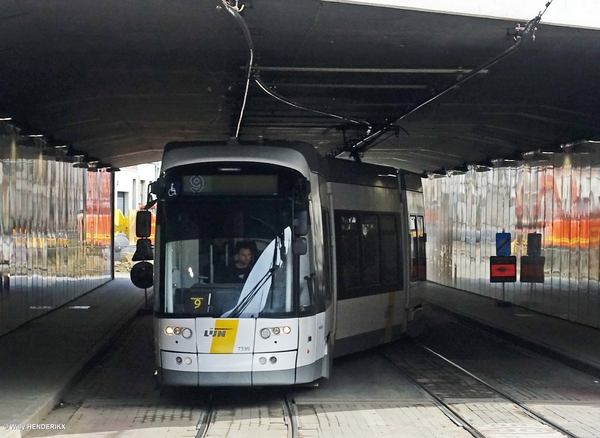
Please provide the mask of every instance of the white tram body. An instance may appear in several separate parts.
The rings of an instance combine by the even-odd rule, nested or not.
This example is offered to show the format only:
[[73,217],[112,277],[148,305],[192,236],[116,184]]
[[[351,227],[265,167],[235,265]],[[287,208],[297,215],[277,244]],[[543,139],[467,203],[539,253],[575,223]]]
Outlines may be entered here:
[[[410,296],[409,236],[403,175],[391,168],[322,157],[314,147],[303,143],[234,144],[197,142],[168,143],[164,151],[158,194],[154,274],[156,364],[161,385],[212,386],[290,385],[309,383],[330,375],[333,357],[363,350],[399,338],[422,304],[419,297]],[[228,272],[236,262],[234,248],[241,241],[251,244],[253,263],[248,276],[233,278]]]

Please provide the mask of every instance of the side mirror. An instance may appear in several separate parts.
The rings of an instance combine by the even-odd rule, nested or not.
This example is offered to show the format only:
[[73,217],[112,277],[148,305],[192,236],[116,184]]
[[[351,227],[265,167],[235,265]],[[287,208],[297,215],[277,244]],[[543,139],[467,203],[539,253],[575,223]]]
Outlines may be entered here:
[[153,260],[153,252],[150,239],[141,238],[137,241],[136,246],[136,251],[132,257],[132,261],[138,261]]
[[299,236],[306,236],[308,233],[308,211],[304,210],[296,212],[293,222],[294,230],[294,235]]
[[[153,182],[148,185],[147,202],[143,210],[148,210],[157,203],[159,193],[161,188],[162,180],[160,177],[157,181]],[[143,236],[137,236],[140,237],[145,237]]]
[[142,210],[137,212],[136,217],[136,236],[142,238],[146,238],[150,237],[151,233],[151,212],[147,210]]
[[159,180],[153,182],[149,184],[149,192],[157,196],[159,195],[161,183],[162,182],[161,179],[157,179]]
[[308,250],[307,243],[306,239],[303,237],[296,237],[292,242],[292,253],[296,255],[303,255],[307,254]]

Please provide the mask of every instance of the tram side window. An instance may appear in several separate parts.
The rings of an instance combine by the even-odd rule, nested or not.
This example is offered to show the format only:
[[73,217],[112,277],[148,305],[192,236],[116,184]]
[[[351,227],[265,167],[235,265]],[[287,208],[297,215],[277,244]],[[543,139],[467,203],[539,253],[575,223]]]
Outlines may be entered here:
[[397,236],[398,236],[396,218],[394,215],[381,215],[380,218],[381,240],[381,266],[382,272],[381,279],[383,284],[397,283],[399,279],[399,256]]
[[426,278],[426,235],[424,232],[424,217],[421,215],[414,215],[410,214],[410,232],[411,240],[410,238],[411,252],[411,280],[422,280]]
[[378,219],[376,215],[362,215],[361,232],[362,271],[362,278],[364,286],[370,286],[380,284],[379,232]]
[[340,299],[355,297],[390,291],[401,287],[400,266],[397,219],[396,215],[390,214],[362,213],[356,212],[336,212],[336,225],[338,232],[336,237],[337,249],[337,267],[340,295]]
[[341,288],[345,290],[360,286],[361,285],[360,266],[360,250],[358,226],[358,215],[354,214],[340,214],[339,219],[338,247],[337,252],[338,274]]

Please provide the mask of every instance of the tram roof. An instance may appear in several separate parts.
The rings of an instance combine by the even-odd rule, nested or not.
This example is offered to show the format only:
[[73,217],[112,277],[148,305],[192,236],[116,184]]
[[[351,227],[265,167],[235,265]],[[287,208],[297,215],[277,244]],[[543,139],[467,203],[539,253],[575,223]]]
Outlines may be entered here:
[[[220,147],[223,151],[222,158],[226,161],[235,161],[238,155],[243,162],[254,156],[258,162],[274,156],[270,151],[263,154],[256,153],[267,148],[277,148],[281,151],[289,150],[298,152],[304,159],[310,171],[321,174],[329,181],[334,182],[392,188],[398,188],[397,176],[399,172],[395,168],[367,163],[361,163],[351,160],[323,156],[318,149],[308,143],[284,141],[262,141],[240,142],[236,140],[228,141],[204,141],[172,142],[166,145],[162,163],[169,169],[181,156],[181,152],[187,149],[204,147],[211,148],[210,161],[215,161],[215,153]],[[300,169],[293,155],[288,155],[288,161],[289,167]],[[185,163],[190,164],[190,157],[185,157]],[[248,150],[252,148],[251,154],[241,154]],[[285,164],[285,154],[281,162]],[[401,172],[406,175],[411,172]]]

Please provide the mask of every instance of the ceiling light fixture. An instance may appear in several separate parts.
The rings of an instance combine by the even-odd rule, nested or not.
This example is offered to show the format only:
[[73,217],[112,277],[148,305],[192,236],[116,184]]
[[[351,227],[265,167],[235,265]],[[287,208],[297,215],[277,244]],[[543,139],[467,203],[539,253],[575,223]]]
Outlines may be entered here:
[[36,130],[24,128],[22,128],[22,129],[18,131],[19,135],[24,136],[22,137],[37,138],[43,138],[44,134],[41,132]]
[[587,151],[591,150],[585,147],[588,146],[592,146],[594,150],[598,146],[600,146],[600,140],[593,140],[586,139],[577,141],[563,144],[560,145],[561,149],[568,153],[571,153],[575,151],[579,152]]
[[503,158],[498,158],[496,159],[492,159],[491,162],[494,168],[505,168],[518,167],[518,161],[513,159]]
[[[261,72],[295,72],[318,73],[361,73],[406,74],[467,74],[472,72],[472,69],[459,68],[337,68],[315,67],[261,66],[257,69]],[[483,69],[477,74],[487,74],[489,69]]]
[[490,170],[490,167],[486,165],[478,164],[472,164],[474,165],[469,165],[469,170],[472,170],[476,172],[486,172]]
[[389,90],[397,89],[420,90],[425,90],[429,88],[427,85],[414,85],[410,84],[404,85],[388,85],[366,84],[339,84],[311,83],[285,83],[269,83],[269,87],[280,88],[314,88],[337,89],[391,89]]

